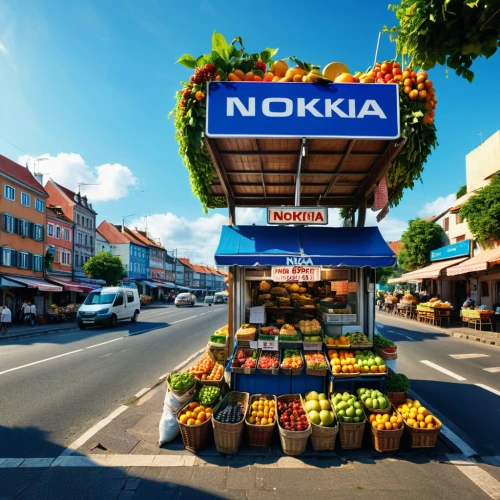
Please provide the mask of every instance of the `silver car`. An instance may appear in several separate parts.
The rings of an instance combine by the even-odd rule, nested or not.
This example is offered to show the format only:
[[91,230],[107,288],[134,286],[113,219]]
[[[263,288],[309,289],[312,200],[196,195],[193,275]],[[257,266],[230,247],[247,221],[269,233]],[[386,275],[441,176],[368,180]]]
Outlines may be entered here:
[[190,293],[180,293],[175,299],[174,303],[176,307],[185,306],[194,306],[196,302],[196,296]]

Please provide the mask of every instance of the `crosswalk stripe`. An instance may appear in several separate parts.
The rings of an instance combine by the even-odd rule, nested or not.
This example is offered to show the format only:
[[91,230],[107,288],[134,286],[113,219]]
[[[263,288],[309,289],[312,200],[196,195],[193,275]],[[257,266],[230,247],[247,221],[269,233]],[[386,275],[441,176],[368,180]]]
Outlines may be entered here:
[[449,356],[455,359],[469,359],[473,358],[490,357],[489,355],[476,353],[471,353],[473,354],[450,354]]
[[486,371],[492,373],[496,373],[500,372],[500,367],[492,367],[488,368],[484,368],[483,371]]

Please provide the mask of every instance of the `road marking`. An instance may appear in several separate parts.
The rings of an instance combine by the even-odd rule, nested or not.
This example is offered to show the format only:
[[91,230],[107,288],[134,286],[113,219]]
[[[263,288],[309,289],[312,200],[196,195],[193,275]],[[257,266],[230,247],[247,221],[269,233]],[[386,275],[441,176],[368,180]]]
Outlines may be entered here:
[[421,360],[420,362],[437,370],[457,380],[462,381],[466,381],[467,379],[448,370],[442,367],[427,360]]
[[109,353],[107,354],[99,357],[102,358],[100,359],[105,358],[112,355],[114,353]]
[[494,478],[484,470],[477,466],[457,466],[457,468],[491,498],[495,500],[500,500],[500,483]]
[[32,366],[52,360],[66,356],[72,354],[83,351],[83,349],[80,349],[73,351],[62,354],[41,360],[27,364],[16,367],[0,372],[0,375],[2,375],[13,371]]
[[500,396],[500,391],[497,390],[486,385],[482,384],[474,384],[478,387],[480,387],[499,396]]
[[125,337],[121,337],[119,338],[115,338],[115,339],[104,342],[90,346],[86,347],[86,349],[90,349],[95,347],[103,345],[120,340],[124,338]]
[[451,441],[452,441],[455,446],[460,449],[464,456],[469,457],[477,456],[477,452],[466,443],[457,435],[446,426],[447,425],[442,424],[441,433],[447,437]]
[[500,367],[492,367],[490,368],[485,368],[482,370],[492,373],[496,373],[500,372]]
[[135,396],[136,398],[140,398],[143,394],[147,393],[150,389],[151,388],[144,388],[140,390]]
[[395,332],[391,332],[394,333],[396,335],[404,337],[412,341],[413,341],[415,340],[411,337],[407,336],[406,335]]
[[59,456],[60,457],[69,456],[85,443],[100,430],[110,423],[111,421],[126,410],[128,409],[128,406],[122,405],[119,407],[107,417],[106,417],[92,427],[81,436],[68,446]]
[[452,355],[450,354],[449,356],[455,359],[461,360],[462,359],[480,358],[483,357],[489,357],[491,356],[484,354],[474,353],[472,354],[458,354]]

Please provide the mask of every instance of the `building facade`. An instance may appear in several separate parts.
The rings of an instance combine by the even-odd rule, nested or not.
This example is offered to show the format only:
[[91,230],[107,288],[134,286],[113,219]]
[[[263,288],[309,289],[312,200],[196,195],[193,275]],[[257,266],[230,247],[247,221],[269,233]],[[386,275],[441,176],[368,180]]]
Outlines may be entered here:
[[74,224],[64,214],[60,209],[48,207],[47,212],[46,239],[46,253],[52,255],[53,259],[51,266],[47,270],[48,273],[67,276],[71,278],[72,274],[73,254],[73,234]]
[[74,225],[74,233],[73,237],[74,243],[74,250],[72,271],[75,278],[85,278],[85,274],[81,267],[87,262],[89,258],[95,255],[96,221],[96,217],[97,213],[93,210],[92,205],[87,198],[64,187],[51,180],[44,186],[49,195],[48,206],[60,208]]

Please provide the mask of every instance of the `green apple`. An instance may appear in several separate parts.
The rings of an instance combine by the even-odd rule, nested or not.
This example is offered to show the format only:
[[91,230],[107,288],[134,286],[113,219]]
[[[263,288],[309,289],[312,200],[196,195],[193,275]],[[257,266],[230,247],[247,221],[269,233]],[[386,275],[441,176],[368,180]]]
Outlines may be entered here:
[[388,403],[386,399],[387,398],[381,397],[378,398],[379,407],[380,409],[384,409],[388,407]]
[[324,426],[328,426],[332,425],[334,421],[334,417],[332,416],[331,412],[326,410],[322,410],[319,414],[320,419]]
[[366,389],[362,388],[360,389],[359,390],[359,394],[362,395],[366,392]]
[[310,400],[305,403],[305,405],[306,411],[310,412],[311,411],[317,411],[317,412],[321,411],[321,407],[319,401],[315,400]]
[[318,399],[319,401],[326,400],[327,400],[327,396],[323,393],[319,393],[321,394],[318,394]]
[[372,402],[372,408],[375,409],[379,409],[379,403],[378,399],[373,399]]
[[316,391],[312,391],[306,394],[306,401],[317,400],[318,400],[318,396],[319,396],[317,392]]
[[355,418],[353,419],[355,423],[357,423],[361,422],[361,418],[359,416],[355,416],[357,417],[353,417]]
[[329,400],[320,400],[319,403],[322,411],[323,410],[329,410],[331,409],[330,404],[328,401]]
[[361,403],[359,401],[355,401],[353,406],[354,406],[355,409],[361,409],[362,407]]
[[363,410],[361,409],[357,409],[355,410],[355,414],[357,417],[361,417],[363,414]]
[[375,363],[379,366],[384,365],[384,360],[381,358],[377,356],[374,360],[375,360]]
[[346,415],[346,410],[342,410],[344,409],[340,410],[337,413],[338,416],[341,417],[345,417]]
[[375,401],[371,398],[367,398],[364,402],[367,407],[369,408],[373,408],[373,401]]
[[353,423],[354,418],[352,417],[345,417],[344,420],[344,422],[349,423]]
[[349,407],[346,411],[346,416],[351,417],[353,417],[355,415],[355,411],[353,407]]
[[321,414],[316,411],[310,411],[308,414],[309,418],[313,424],[319,425],[322,420],[321,421],[320,415]]

